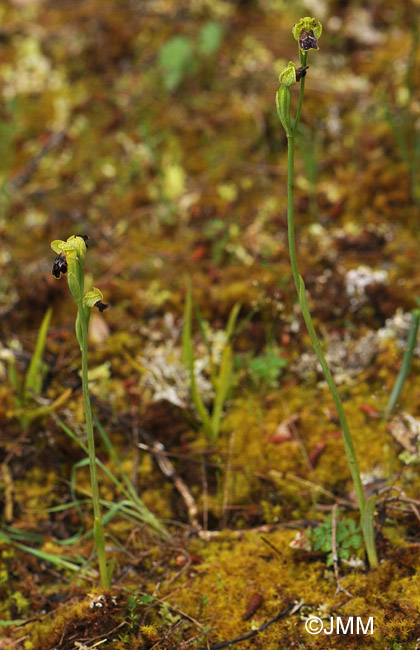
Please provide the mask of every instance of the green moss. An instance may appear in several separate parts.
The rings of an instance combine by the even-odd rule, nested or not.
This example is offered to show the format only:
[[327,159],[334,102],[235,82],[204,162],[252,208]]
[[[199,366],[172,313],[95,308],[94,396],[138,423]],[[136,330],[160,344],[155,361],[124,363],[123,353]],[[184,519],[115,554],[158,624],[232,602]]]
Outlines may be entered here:
[[[190,615],[217,622],[217,630],[212,637],[212,643],[244,634],[274,616],[295,599],[305,603],[300,615],[285,618],[271,626],[258,637],[257,647],[274,648],[298,643],[302,647],[325,648],[325,638],[321,635],[311,639],[305,630],[303,617],[312,613],[329,621],[329,616],[360,616],[364,619],[373,616],[375,635],[363,637],[363,647],[381,650],[390,639],[406,640],[415,638],[419,630],[418,615],[420,599],[415,576],[407,576],[405,562],[412,563],[414,551],[418,563],[420,554],[413,547],[382,563],[377,570],[368,573],[340,568],[342,585],[354,595],[351,599],[342,593],[336,594],[336,585],[333,571],[325,572],[325,564],[310,561],[304,553],[293,550],[288,546],[295,533],[288,531],[277,531],[264,536],[277,548],[277,554],[262,542],[261,535],[248,533],[239,537],[226,534],[211,543],[193,542],[191,552],[198,553],[205,558],[197,570],[190,589],[182,589],[171,598],[171,602]],[[245,622],[243,618],[250,599],[256,592],[262,596],[263,602],[251,621]],[[328,638],[328,648],[342,648],[343,639],[336,634]],[[346,639],[346,647],[358,647],[356,638]],[[244,642],[243,648],[254,648],[254,641]]]

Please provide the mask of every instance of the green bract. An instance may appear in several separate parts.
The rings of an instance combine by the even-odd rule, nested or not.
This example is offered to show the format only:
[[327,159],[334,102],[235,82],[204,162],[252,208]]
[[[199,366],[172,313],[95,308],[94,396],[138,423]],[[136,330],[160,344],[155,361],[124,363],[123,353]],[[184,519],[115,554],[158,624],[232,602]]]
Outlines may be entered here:
[[278,115],[282,125],[285,130],[287,137],[292,137],[292,130],[290,120],[290,105],[291,101],[290,90],[287,86],[282,85],[279,90],[276,94],[276,107]]
[[279,76],[279,80],[282,85],[288,87],[296,83],[296,72],[297,68],[295,64],[290,61],[288,65],[281,72]]

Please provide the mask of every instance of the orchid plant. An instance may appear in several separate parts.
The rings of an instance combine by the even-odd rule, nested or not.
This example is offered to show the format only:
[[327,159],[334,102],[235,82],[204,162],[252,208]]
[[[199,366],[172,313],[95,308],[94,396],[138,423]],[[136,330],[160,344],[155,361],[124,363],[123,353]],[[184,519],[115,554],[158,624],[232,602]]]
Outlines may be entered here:
[[[301,310],[310,338],[333,398],[341,426],[345,451],[356,493],[361,517],[361,526],[366,550],[370,566],[375,568],[378,564],[375,542],[373,521],[375,505],[375,497],[366,500],[360,475],[357,457],[343,405],[314,327],[307,300],[304,281],[299,272],[295,242],[293,190],[295,138],[300,118],[303,102],[305,79],[308,69],[307,62],[309,50],[319,50],[318,41],[322,33],[322,24],[314,18],[304,17],[292,28],[292,34],[298,43],[300,67],[291,62],[280,73],[279,80],[281,85],[276,95],[276,105],[278,116],[287,136],[288,153],[287,213],[289,251],[293,277]],[[300,90],[296,114],[293,125],[290,117],[291,101],[291,94],[290,87],[300,81]]]
[[69,288],[77,305],[77,315],[75,329],[82,356],[82,386],[88,445],[88,450],[94,518],[94,539],[98,558],[101,587],[106,588],[110,587],[111,567],[107,565],[105,549],[105,540],[101,514],[99,490],[96,468],[96,457],[92,415],[88,386],[88,326],[92,308],[97,307],[101,313],[109,306],[102,302],[103,296],[99,289],[93,288],[84,294],[84,271],[88,237],[84,235],[73,235],[65,241],[56,240],[51,243],[51,248],[57,255],[52,268],[52,273],[55,278],[60,279],[62,275],[67,275]]

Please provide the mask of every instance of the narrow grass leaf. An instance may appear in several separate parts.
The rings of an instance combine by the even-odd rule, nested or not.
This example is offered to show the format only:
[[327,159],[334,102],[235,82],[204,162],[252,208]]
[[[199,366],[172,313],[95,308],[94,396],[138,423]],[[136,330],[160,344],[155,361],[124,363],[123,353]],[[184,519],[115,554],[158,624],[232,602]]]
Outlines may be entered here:
[[37,394],[41,392],[43,377],[43,364],[42,357],[44,352],[48,330],[52,313],[52,308],[49,308],[46,313],[41,324],[37,338],[35,349],[26,375],[24,384],[25,396],[31,390]]
[[407,344],[399,373],[397,377],[385,411],[385,416],[388,417],[397,403],[401,393],[404,384],[411,367],[417,340],[420,322],[420,309],[416,309],[412,311],[411,320]]

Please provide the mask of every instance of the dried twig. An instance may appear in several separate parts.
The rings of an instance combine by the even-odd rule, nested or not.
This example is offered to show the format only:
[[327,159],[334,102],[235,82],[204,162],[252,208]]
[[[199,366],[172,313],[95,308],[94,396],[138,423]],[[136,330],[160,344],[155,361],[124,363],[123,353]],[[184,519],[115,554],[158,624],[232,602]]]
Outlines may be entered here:
[[396,486],[389,486],[380,491],[380,493],[384,493],[388,491],[397,491],[400,495],[399,497],[395,497],[385,498],[377,502],[377,505],[386,505],[392,502],[396,502],[407,503],[415,516],[420,522],[420,513],[417,506],[420,506],[420,501],[418,500],[407,497],[402,489]]
[[[178,608],[168,603],[169,609],[177,614],[183,618],[190,621],[199,628],[203,630],[204,626],[198,621],[188,614],[184,612]],[[186,586],[190,584],[191,581],[189,581],[181,587],[173,591],[162,599],[160,599],[153,595],[153,600],[158,603],[162,604],[166,603],[167,599],[171,597],[173,594],[178,592]],[[147,593],[139,590],[138,593],[144,596],[151,596]]]
[[163,474],[173,482],[175,487],[182,497],[187,507],[188,514],[191,524],[197,531],[201,530],[201,526],[198,521],[198,509],[195,500],[186,484],[177,473],[173,465],[166,455],[159,453],[165,450],[164,446],[162,443],[155,441],[152,447],[157,463]]
[[215,627],[203,631],[191,638],[182,643],[181,647],[180,645],[180,650],[182,650],[199,638],[203,636],[208,634],[216,629]]
[[277,554],[282,558],[284,557],[281,552],[277,549],[275,545],[267,539],[265,537],[261,536],[261,540],[265,543]]
[[[270,620],[266,621],[257,629],[255,629],[248,633],[232,639],[211,645],[209,650],[221,650],[230,646],[231,645],[247,640],[256,636],[290,612],[290,616],[294,614],[303,606],[303,602],[289,604],[286,608]],[[204,647],[200,647],[199,650],[208,650]]]
[[227,460],[226,464],[225,481],[223,494],[222,515],[222,520],[221,527],[222,529],[227,527],[227,511],[229,499],[229,483],[232,467],[232,455],[235,438],[235,428],[230,437]]
[[188,552],[181,548],[174,547],[172,550],[176,551],[184,556],[186,560],[185,563],[178,572],[175,573],[166,583],[166,588],[171,584],[176,581],[179,577],[189,569],[191,565],[191,557]]
[[[298,520],[289,522],[274,524],[266,524],[258,527],[238,530],[228,530],[229,534],[239,538],[248,533],[268,533],[280,529],[292,529],[292,530],[304,528],[310,525],[314,526],[314,522],[307,520]],[[224,534],[226,531],[202,530],[198,532],[198,537],[204,541],[209,541]]]
[[203,456],[202,463],[202,472],[203,494],[203,531],[207,533],[208,527],[208,488],[207,473],[206,464]]
[[138,411],[138,406],[134,404],[131,409],[131,414],[133,423],[132,432],[133,458],[132,477],[132,481],[134,489],[138,494],[138,479],[139,457],[139,446],[138,448],[139,440]]
[[[181,477],[177,473],[172,463],[169,459],[166,451],[164,445],[157,440],[142,427],[138,427],[138,435],[146,442],[148,447],[142,443],[138,443],[138,448],[145,449],[153,454],[157,464],[164,475],[171,480],[183,499],[186,505],[191,526],[198,532],[203,529],[198,521],[198,510],[196,502],[188,487]],[[108,410],[101,405],[102,410],[105,412]],[[124,422],[123,418],[118,418],[120,422]]]

